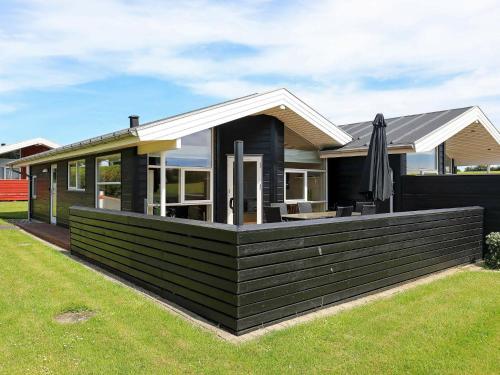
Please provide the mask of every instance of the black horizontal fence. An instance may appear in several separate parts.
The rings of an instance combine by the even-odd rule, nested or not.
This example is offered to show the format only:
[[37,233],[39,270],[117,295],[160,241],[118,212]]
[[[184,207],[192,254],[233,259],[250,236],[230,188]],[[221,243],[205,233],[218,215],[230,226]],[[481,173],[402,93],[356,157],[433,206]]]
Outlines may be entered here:
[[317,220],[271,224],[236,226],[187,220],[155,217],[138,214],[77,207],[70,210],[71,248],[73,253],[108,269],[215,322],[234,334],[240,334],[305,313],[351,299],[446,268],[479,259],[482,253],[483,211],[482,207],[472,207]]
[[437,209],[456,207],[479,206],[485,208],[484,221],[484,228],[485,234],[495,231],[500,231],[500,175],[496,174],[490,175],[458,175],[416,176],[401,176],[400,207],[400,211]]

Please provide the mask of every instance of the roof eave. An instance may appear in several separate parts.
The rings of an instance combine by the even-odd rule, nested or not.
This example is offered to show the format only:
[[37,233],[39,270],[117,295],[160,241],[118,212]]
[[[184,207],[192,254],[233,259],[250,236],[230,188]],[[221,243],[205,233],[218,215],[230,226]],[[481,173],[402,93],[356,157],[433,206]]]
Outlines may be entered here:
[[[340,149],[332,150],[328,150],[320,151],[320,158],[326,159],[327,158],[339,158],[361,156],[365,156],[368,151],[368,147],[358,147],[356,148]],[[410,153],[415,152],[414,144],[402,144],[400,145],[391,145],[387,146],[389,154],[397,154]]]
[[136,144],[138,140],[134,130],[130,128],[130,131],[121,131],[90,139],[68,145],[13,161],[9,165],[13,167],[20,167],[57,161],[63,159],[68,159],[95,153],[111,151]]
[[333,142],[340,145],[344,145],[352,141],[352,137],[347,133],[332,123],[318,112],[285,89],[279,89],[262,94],[257,95],[206,110],[192,113],[191,115],[171,118],[155,123],[150,123],[144,127],[138,127],[137,131],[140,139],[145,141],[158,140],[173,140],[226,123],[248,116],[254,115],[263,111],[283,105],[296,113],[321,131],[327,136],[331,138]]
[[416,152],[425,152],[433,149],[458,133],[474,122],[479,121],[498,144],[500,144],[500,133],[496,127],[491,122],[484,113],[478,106],[474,106],[445,124],[415,141],[415,148]]

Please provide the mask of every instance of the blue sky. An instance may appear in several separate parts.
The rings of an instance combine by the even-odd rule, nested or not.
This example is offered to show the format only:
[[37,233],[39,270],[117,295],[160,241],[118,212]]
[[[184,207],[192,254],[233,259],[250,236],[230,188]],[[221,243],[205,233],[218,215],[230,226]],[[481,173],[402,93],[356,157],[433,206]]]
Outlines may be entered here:
[[479,104],[496,125],[500,125],[500,35],[497,31],[500,20],[500,10],[494,0],[424,2],[420,1],[246,1],[236,2],[203,0],[184,2],[120,0],[73,2],[58,0],[2,0],[0,7],[0,142],[13,143],[27,138],[42,137],[64,144],[127,127],[129,114],[139,114],[142,121],[149,121],[235,97],[282,87],[288,88],[336,123],[366,120],[381,110],[388,117]]

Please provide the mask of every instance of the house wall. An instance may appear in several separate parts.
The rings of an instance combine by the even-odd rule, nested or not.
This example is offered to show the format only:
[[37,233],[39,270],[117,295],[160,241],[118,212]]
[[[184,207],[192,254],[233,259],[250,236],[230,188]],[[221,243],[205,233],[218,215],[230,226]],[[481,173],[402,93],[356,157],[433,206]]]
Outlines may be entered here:
[[[39,164],[37,165],[32,165],[30,168],[30,172],[32,176],[36,176],[36,188],[37,192],[36,197],[37,198],[31,199],[32,218],[38,220],[45,222],[50,222],[50,164]],[[48,172],[43,172],[44,168],[48,170]]]
[[[364,195],[359,192],[364,162],[366,157],[360,155],[359,157],[337,158],[330,158],[327,165],[328,171],[328,200],[330,209],[334,209],[335,205],[351,205],[357,201],[365,201]],[[389,160],[390,166],[393,170],[394,186],[394,210],[397,211],[399,206],[400,177],[406,173],[406,154],[389,154]],[[378,203],[377,212],[389,212],[389,201]]]
[[227,155],[234,154],[234,140],[242,140],[244,144],[244,154],[263,155],[262,176],[262,205],[267,206],[275,202],[283,202],[284,198],[284,127],[282,122],[272,116],[260,115],[243,118],[217,127],[215,133],[215,153],[214,172],[215,176],[214,195],[214,204],[215,210],[214,221],[222,223],[227,222]]
[[[26,147],[21,149],[20,152],[20,157],[22,158],[37,154],[43,152],[50,150],[52,148],[45,145],[34,145],[32,146]],[[21,178],[23,179],[27,178],[26,169],[26,167],[22,167],[21,170]]]
[[[54,163],[58,167],[57,184],[57,224],[63,226],[69,226],[69,208],[74,205],[86,207],[95,207],[96,203],[95,177],[96,158],[100,156],[121,153],[122,167],[121,179],[122,193],[121,209],[125,211],[144,212],[144,201],[147,191],[147,155],[137,155],[137,147],[107,153],[76,158],[64,159]],[[31,166],[31,174],[37,177],[37,196],[32,203],[32,218],[46,222],[50,222],[50,173],[51,163]],[[86,191],[76,191],[68,190],[68,162],[74,160],[80,160],[84,157],[86,164]],[[43,169],[47,169],[48,173],[42,173]]]
[[437,149],[438,157],[437,156],[438,162],[438,174],[441,175],[445,174],[446,173],[445,168],[445,143],[443,143],[439,145]]

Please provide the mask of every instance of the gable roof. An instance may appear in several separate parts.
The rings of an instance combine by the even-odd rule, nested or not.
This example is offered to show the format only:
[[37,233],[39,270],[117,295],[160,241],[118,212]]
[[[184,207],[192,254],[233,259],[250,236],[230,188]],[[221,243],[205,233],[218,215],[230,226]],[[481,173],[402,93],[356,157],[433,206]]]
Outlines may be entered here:
[[[473,107],[462,108],[426,113],[396,117],[386,119],[387,126],[386,131],[388,145],[411,145],[424,136],[437,129],[468,110]],[[363,122],[344,125],[338,125],[347,132],[355,139],[351,142],[342,148],[344,149],[351,149],[355,148],[368,147],[373,127],[371,120]]]
[[64,146],[56,149],[21,159],[11,164],[16,165],[26,165],[38,162],[46,162],[71,157],[90,154],[97,151],[104,152],[137,145],[142,143],[164,141],[174,141],[191,134],[239,119],[250,115],[266,114],[276,117],[285,123],[287,127],[304,137],[310,142],[320,148],[328,146],[342,146],[351,141],[352,137],[287,90],[283,88],[260,94],[253,94],[181,114],[146,123],[133,128],[128,128]]
[[[480,123],[494,140],[500,144],[500,134],[478,106],[467,107],[391,118],[386,119],[387,125],[386,132],[388,149],[410,152],[420,152],[429,151],[452,137],[474,122]],[[324,157],[345,154],[351,154],[356,151],[364,152],[368,149],[372,130],[372,121],[366,121],[352,124],[340,125],[339,127],[347,132],[353,137],[353,141],[338,149],[325,151],[322,153]]]
[[140,139],[145,141],[152,140],[174,140],[185,136],[248,116],[259,114],[266,114],[276,117],[281,120],[292,130],[301,135],[320,148],[329,145],[344,145],[352,140],[351,136],[331,122],[315,110],[286,89],[283,88],[260,94],[254,94],[183,114],[151,122],[137,127],[137,133]]
[[43,138],[35,138],[33,139],[27,140],[13,144],[2,146],[0,146],[0,155],[6,153],[7,153],[28,147],[38,145],[43,145],[51,148],[52,149],[60,147],[59,145],[53,142]]

